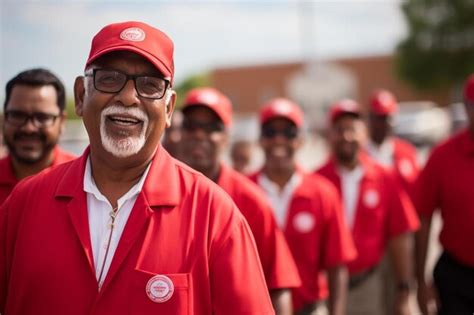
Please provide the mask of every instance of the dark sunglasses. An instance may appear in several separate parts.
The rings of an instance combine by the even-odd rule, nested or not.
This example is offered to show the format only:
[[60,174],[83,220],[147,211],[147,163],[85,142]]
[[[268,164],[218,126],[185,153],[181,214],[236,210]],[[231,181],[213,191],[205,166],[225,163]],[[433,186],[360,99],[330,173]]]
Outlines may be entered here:
[[221,132],[225,130],[225,127],[223,123],[218,121],[214,122],[208,122],[204,123],[198,121],[185,119],[183,122],[182,126],[183,130],[190,132],[194,132],[200,129],[201,130],[205,131],[206,133]]
[[298,135],[298,130],[295,126],[291,126],[283,129],[276,129],[272,127],[268,126],[264,126],[261,130],[261,136],[264,138],[273,138],[277,136],[278,135],[280,135],[288,139],[295,139]]

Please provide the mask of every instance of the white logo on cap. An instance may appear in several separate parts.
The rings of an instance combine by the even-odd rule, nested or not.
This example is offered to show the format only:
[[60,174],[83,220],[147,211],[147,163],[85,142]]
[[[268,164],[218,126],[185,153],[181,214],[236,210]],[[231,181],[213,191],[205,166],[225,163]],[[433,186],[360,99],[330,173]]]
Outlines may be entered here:
[[275,112],[276,112],[281,115],[286,115],[290,113],[291,112],[291,108],[290,107],[287,103],[281,102],[282,103],[277,103],[275,106]]
[[296,230],[302,233],[306,233],[311,231],[314,228],[315,224],[315,220],[314,215],[309,212],[305,211],[298,213],[293,219],[293,225]]
[[145,39],[145,33],[141,28],[135,27],[130,27],[132,28],[128,28],[122,31],[120,35],[120,38],[124,40],[133,41],[137,42],[142,41]]
[[378,192],[372,189],[370,190],[368,190],[364,195],[364,203],[366,207],[371,208],[375,208],[378,204],[380,200],[380,197]]
[[412,176],[414,171],[414,169],[412,163],[407,159],[402,159],[398,164],[400,172],[404,177],[408,178]]
[[153,302],[158,303],[162,303],[168,301],[172,296],[174,292],[174,285],[170,278],[166,276],[162,275],[156,275],[149,280],[146,286],[146,294]]
[[219,98],[216,94],[212,93],[207,93],[207,92],[205,93],[201,93],[198,97],[198,102],[202,103],[203,104],[212,105],[218,103],[219,99]]

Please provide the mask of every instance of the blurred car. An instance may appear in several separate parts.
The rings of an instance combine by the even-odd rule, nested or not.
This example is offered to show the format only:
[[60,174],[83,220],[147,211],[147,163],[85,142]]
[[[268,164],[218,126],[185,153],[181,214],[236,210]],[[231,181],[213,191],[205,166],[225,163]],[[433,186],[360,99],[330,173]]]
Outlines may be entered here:
[[450,116],[447,110],[439,107],[435,103],[428,101],[414,101],[410,102],[399,102],[399,111],[394,120],[394,131],[396,135],[409,141],[418,146],[433,145],[446,137],[450,134],[451,126],[451,121]]

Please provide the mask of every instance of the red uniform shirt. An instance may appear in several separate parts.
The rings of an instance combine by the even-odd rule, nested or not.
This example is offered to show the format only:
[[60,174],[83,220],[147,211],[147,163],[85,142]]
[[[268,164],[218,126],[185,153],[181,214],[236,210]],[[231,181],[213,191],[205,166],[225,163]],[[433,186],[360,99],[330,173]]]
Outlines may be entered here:
[[277,226],[271,207],[266,197],[257,185],[244,176],[222,164],[219,177],[217,182],[230,196],[234,201],[246,219],[253,233],[256,243],[266,280],[267,285],[269,289],[290,288],[300,287],[301,281],[294,260],[283,235]]
[[468,130],[464,130],[436,147],[432,152],[425,167],[420,174],[416,185],[414,202],[417,210],[421,216],[431,216],[434,210],[439,208],[443,219],[443,225],[440,235],[440,241],[444,249],[462,263],[474,267],[474,252],[473,248],[474,232],[474,138]]
[[[10,155],[8,155],[0,160],[0,205],[6,200],[16,185],[19,181],[15,176]],[[50,168],[71,160],[77,157],[63,150],[56,146],[54,150],[54,156],[52,164]]]
[[[357,258],[348,264],[349,272],[355,274],[369,269],[378,264],[384,253],[387,241],[391,238],[406,232],[415,231],[419,226],[419,221],[409,197],[396,181],[392,173],[367,157],[362,157],[360,161],[363,168],[364,174],[360,182],[359,193],[352,231],[353,238],[358,254]],[[337,186],[341,197],[341,180],[334,160],[332,158],[321,168],[317,172],[327,178]]]
[[254,241],[247,223],[235,205],[225,192],[205,177],[170,157],[164,149],[159,148],[154,158],[142,190],[139,194],[127,222],[100,293],[95,273],[89,230],[86,194],[83,189],[84,172],[88,150],[81,158],[59,166],[47,174],[43,173],[18,184],[11,196],[1,207],[0,234],[0,312],[7,314],[66,314],[70,315],[97,314],[274,314]]
[[[303,179],[294,192],[291,199],[285,221],[284,233],[296,263],[303,283],[302,286],[293,290],[294,309],[298,311],[306,304],[325,299],[328,295],[328,288],[326,276],[322,271],[338,265],[345,264],[357,255],[350,234],[341,216],[340,203],[337,191],[330,182],[318,175],[312,174],[302,175]],[[259,173],[251,176],[254,181],[258,182]]]
[[419,165],[417,161],[417,153],[415,147],[409,143],[399,138],[394,137],[393,140],[394,150],[394,154],[393,158],[395,174],[396,174],[403,188],[406,190],[410,197],[413,197],[413,192],[415,183],[420,171]]

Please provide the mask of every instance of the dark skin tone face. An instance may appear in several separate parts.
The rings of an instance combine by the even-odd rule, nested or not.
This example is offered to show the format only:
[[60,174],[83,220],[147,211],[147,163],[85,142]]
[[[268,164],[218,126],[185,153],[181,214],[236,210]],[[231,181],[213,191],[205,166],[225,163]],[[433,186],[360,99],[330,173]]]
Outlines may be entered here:
[[240,172],[245,172],[249,164],[250,164],[252,152],[252,144],[249,142],[243,141],[239,141],[241,142],[237,142],[232,146],[231,155],[232,160],[234,169]]
[[339,164],[345,167],[352,169],[357,165],[359,152],[365,141],[365,130],[364,125],[361,119],[352,115],[343,115],[334,122],[330,130],[329,139],[334,156]]
[[182,132],[181,127],[182,129],[182,124],[183,116],[181,111],[176,111],[173,115],[171,125],[166,131],[163,137],[162,143],[164,148],[174,157],[181,160],[181,148]]
[[[204,106],[195,106],[184,109],[183,113],[184,117],[183,121],[182,138],[182,155],[183,161],[193,168],[201,172],[209,178],[216,181],[218,177],[220,168],[220,157],[227,144],[228,139],[228,135],[221,120],[216,113]],[[216,126],[208,130],[199,126]],[[193,126],[188,129],[187,126]]]
[[[289,179],[295,170],[296,169],[295,154],[302,144],[302,140],[300,136],[299,130],[297,130],[295,124],[286,118],[277,118],[267,121],[261,128],[268,128],[275,131],[274,135],[270,137],[265,136],[262,131],[260,139],[260,143],[265,155],[265,161],[264,172],[269,176],[282,177]],[[284,134],[285,130],[291,130],[289,129],[296,130],[296,136],[288,138]],[[279,180],[274,178],[275,181],[284,181],[283,179]]]
[[[167,96],[157,100],[144,98],[137,94],[133,81],[129,80],[121,91],[117,93],[105,93],[98,91],[94,88],[92,77],[79,77],[76,81],[75,87],[76,105],[76,113],[82,117],[90,138],[91,151],[103,160],[113,161],[117,160],[118,164],[125,163],[140,163],[150,160],[157,146],[165,128],[171,124],[171,116],[174,108],[175,94],[173,93],[167,104]],[[131,125],[124,126],[107,117],[104,122],[106,131],[113,139],[118,140],[124,137],[137,137],[144,128],[146,142],[138,153],[128,158],[118,158],[105,150],[102,144],[100,128],[101,122],[101,112],[109,106],[117,106],[127,108],[136,108],[145,113],[148,118],[147,126],[141,121]],[[103,68],[117,70],[130,75],[140,75],[161,76],[160,71],[146,59],[136,54],[129,52],[121,51],[108,54],[94,62],[88,69]]]
[[51,126],[42,128],[35,126],[31,120],[27,121],[23,126],[17,126],[13,125],[7,121],[4,122],[3,130],[5,142],[13,159],[19,163],[24,164],[32,164],[52,161],[52,151],[58,141],[63,128],[65,116],[60,110],[57,104],[57,94],[55,88],[51,85],[39,86],[17,85],[13,87],[6,111],[20,111],[28,114],[37,113],[43,113],[58,116]]
[[368,119],[369,134],[372,141],[377,144],[382,144],[385,139],[391,135],[392,131],[392,125],[393,121],[391,116],[385,115],[378,115],[370,112]]

